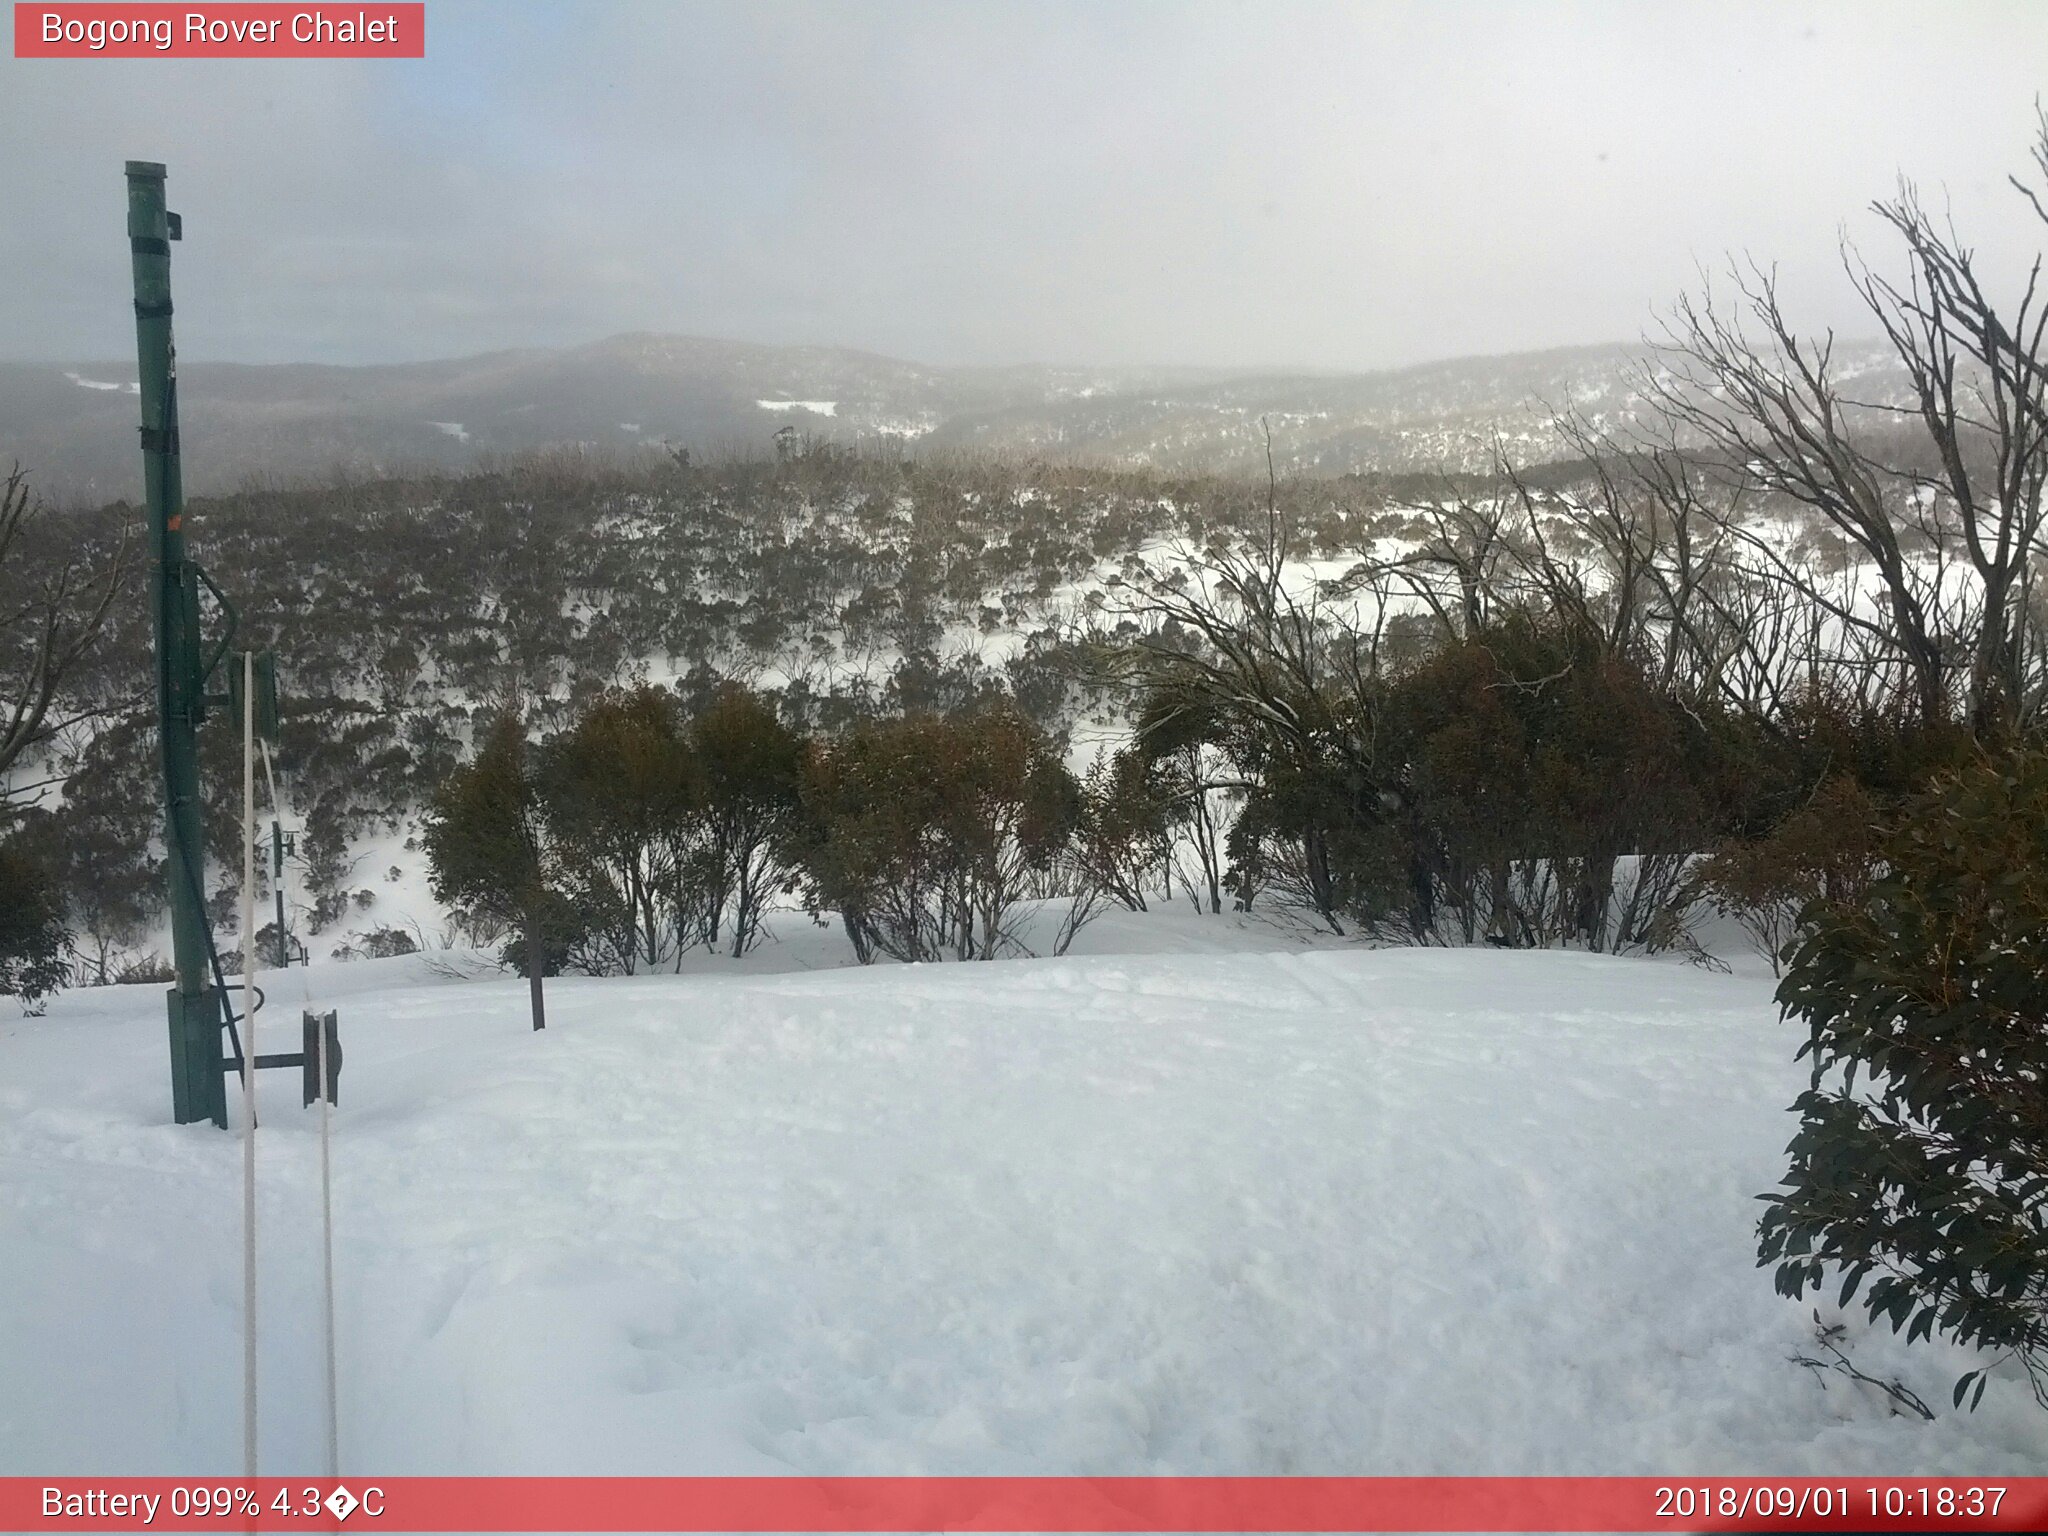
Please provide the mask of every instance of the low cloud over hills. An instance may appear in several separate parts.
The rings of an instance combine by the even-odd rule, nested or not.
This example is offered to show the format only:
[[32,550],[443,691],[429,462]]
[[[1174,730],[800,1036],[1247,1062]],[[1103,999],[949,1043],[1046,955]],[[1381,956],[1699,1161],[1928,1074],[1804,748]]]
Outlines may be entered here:
[[[262,476],[290,481],[471,465],[484,457],[578,444],[605,450],[667,445],[702,452],[765,453],[781,427],[844,444],[882,442],[1214,471],[1263,470],[1262,416],[1269,422],[1282,467],[1295,472],[1402,471],[1474,462],[1497,424],[1510,441],[1535,441],[1547,404],[1573,404],[1598,421],[1621,422],[1638,406],[1631,373],[1641,349],[1609,346],[1451,361],[1388,372],[1342,375],[1071,367],[935,368],[853,351],[635,334],[569,349],[508,351],[446,361],[367,367],[186,363],[180,377],[188,491],[222,491]],[[140,493],[132,364],[0,363],[0,461],[17,457],[53,502],[102,502]]]

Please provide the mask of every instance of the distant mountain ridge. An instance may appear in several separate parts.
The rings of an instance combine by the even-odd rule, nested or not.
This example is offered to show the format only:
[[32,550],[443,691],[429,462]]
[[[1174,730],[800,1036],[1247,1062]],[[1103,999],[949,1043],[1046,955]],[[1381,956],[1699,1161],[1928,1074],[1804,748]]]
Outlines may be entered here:
[[[705,452],[765,453],[781,427],[842,444],[893,439],[925,446],[1213,472],[1264,470],[1263,416],[1271,426],[1276,457],[1291,473],[1403,472],[1478,461],[1497,427],[1510,442],[1536,443],[1547,405],[1573,405],[1597,421],[1622,422],[1641,405],[1631,381],[1643,349],[1614,345],[1455,360],[1383,372],[1318,375],[1183,368],[933,367],[846,349],[777,346],[639,332],[571,348],[511,350],[441,361],[388,365],[181,363],[179,387],[188,492],[228,491],[260,478],[299,481],[469,467],[481,458],[576,445],[608,450],[663,446]],[[101,502],[140,495],[133,364],[0,363],[0,465],[17,458],[52,502]]]

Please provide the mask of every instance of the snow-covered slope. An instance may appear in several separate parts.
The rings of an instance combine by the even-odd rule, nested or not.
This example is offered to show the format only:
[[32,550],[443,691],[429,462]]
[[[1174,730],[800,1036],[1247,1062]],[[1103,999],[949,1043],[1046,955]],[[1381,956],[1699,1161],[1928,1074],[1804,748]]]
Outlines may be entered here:
[[[1812,1325],[1753,1265],[1754,1195],[1777,1181],[1801,1075],[1764,981],[1657,963],[1563,954],[1305,948],[1244,920],[1176,915],[1103,922],[1071,959],[804,972],[817,947],[795,929],[751,968],[705,960],[693,975],[551,984],[549,1031],[527,1030],[523,983],[437,977],[433,956],[312,969],[315,999],[340,1006],[347,1057],[335,1142],[344,1471],[368,1473],[1919,1473],[2048,1471],[2048,1425],[2018,1381],[1998,1375],[1977,1414],[1893,1419],[1875,1392],[1792,1365]],[[45,1018],[0,1024],[0,1473],[225,1473],[239,1465],[239,1147],[229,1135],[169,1125],[162,1000],[153,987],[66,994]],[[260,1141],[264,1470],[319,1468],[316,1115],[299,1109],[294,1074],[269,1075]],[[1906,1349],[1852,1320],[1856,1362],[1941,1404],[1965,1357],[1943,1346]],[[298,978],[273,980],[278,1017],[296,1017]]]

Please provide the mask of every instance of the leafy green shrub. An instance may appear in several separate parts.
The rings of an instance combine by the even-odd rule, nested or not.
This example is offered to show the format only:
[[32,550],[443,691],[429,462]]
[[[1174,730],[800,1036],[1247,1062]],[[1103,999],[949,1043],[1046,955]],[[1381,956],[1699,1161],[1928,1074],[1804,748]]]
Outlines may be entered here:
[[1020,948],[1011,926],[1016,906],[1069,846],[1082,815],[1082,794],[1053,741],[1011,705],[1000,704],[950,717],[923,715],[862,724],[839,741],[813,744],[802,771],[803,826],[792,838],[792,856],[802,867],[806,905],[816,918],[836,910],[862,964],[882,953],[907,962],[986,959]]
[[1376,733],[1377,752],[1393,766],[1390,825],[1404,843],[1407,936],[1418,940],[1576,946],[1617,952],[1658,947],[1670,939],[1671,925],[1657,923],[1679,898],[1685,865],[1723,824],[1723,747],[1707,722],[1720,723],[1711,707],[1687,707],[1660,693],[1639,663],[1557,615],[1512,610],[1460,640],[1445,643],[1391,688]]
[[1835,777],[1822,784],[1811,800],[1762,837],[1731,841],[1701,863],[1693,878],[1696,890],[1712,909],[1737,923],[1778,975],[1785,950],[1798,932],[1802,913],[1816,900],[1852,905],[1860,901],[1879,871],[1880,809],[1867,790],[1851,778]]
[[[1802,1117],[1788,1174],[1760,1224],[1760,1263],[1777,1262],[1776,1288],[1792,1298],[1824,1285],[1829,1269],[1843,1271],[1842,1305],[1874,1274],[1864,1306],[1915,1341],[1935,1333],[2016,1357],[2048,1407],[2048,751],[2034,749],[1946,774],[1907,807],[1880,849],[1886,871],[1858,901],[1821,902],[1778,991],[1783,1008],[1809,1023],[1814,1085],[1794,1105]],[[1973,1370],[1955,1385],[1958,1405],[1976,1377]]]
[[380,926],[351,936],[354,941],[337,947],[332,952],[334,958],[342,960],[389,958],[417,953],[420,947],[412,934],[392,926]]
[[29,826],[0,841],[0,992],[16,995],[29,1013],[41,1013],[44,999],[68,978],[69,935],[63,921],[63,908],[52,859],[42,836],[42,818],[33,818]]

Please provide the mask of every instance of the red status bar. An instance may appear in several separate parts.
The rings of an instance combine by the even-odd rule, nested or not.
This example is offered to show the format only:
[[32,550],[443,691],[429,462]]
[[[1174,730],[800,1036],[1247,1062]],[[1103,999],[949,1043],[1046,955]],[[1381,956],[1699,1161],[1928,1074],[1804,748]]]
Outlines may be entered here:
[[0,1477],[0,1529],[11,1531],[734,1532],[1030,1531],[1089,1532],[2031,1531],[2048,1529],[2048,1478],[1930,1479],[1925,1478],[1213,1477],[677,1477],[233,1479]]

